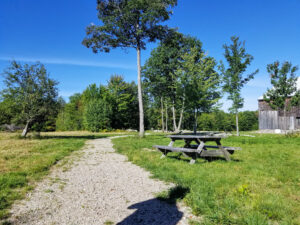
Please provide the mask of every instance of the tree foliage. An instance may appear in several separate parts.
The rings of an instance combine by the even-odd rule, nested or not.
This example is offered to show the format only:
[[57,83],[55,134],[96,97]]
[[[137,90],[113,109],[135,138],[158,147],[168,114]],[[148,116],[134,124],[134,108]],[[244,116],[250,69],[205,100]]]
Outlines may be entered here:
[[220,69],[223,76],[224,85],[223,89],[228,95],[228,100],[232,100],[232,105],[230,111],[236,114],[236,119],[237,135],[239,135],[238,122],[238,113],[239,109],[243,108],[244,100],[241,95],[241,90],[246,83],[250,80],[254,78],[254,75],[260,71],[258,70],[245,76],[244,75],[248,67],[254,59],[252,55],[246,53],[245,42],[240,42],[239,37],[233,36],[231,38],[232,44],[228,45],[225,44],[223,47],[225,51],[224,55],[226,60],[228,64],[227,70],[221,61]]
[[82,96],[79,92],[69,97],[69,103],[65,104],[65,105],[61,110],[58,115],[56,122],[56,126],[57,130],[65,131],[70,130],[82,130],[84,129],[83,120],[84,107],[83,103]]
[[112,75],[107,85],[101,85],[91,84],[81,93],[76,94],[70,97],[70,100],[59,113],[56,123],[58,130],[87,130],[97,132],[104,129],[108,130],[113,129],[137,129],[138,125],[138,112],[137,89],[137,85],[133,82],[129,83],[125,82],[123,77],[119,75]]
[[[226,113],[223,111],[219,110],[208,113],[203,113],[197,120],[198,126],[200,130],[211,131],[233,131],[236,129],[235,118],[235,114],[230,113]],[[242,131],[246,131],[257,130],[258,128],[258,112],[256,111],[242,111],[244,112],[239,112],[239,118],[240,118],[239,122],[240,130]]]
[[102,24],[100,26],[93,24],[87,27],[86,31],[87,37],[83,40],[83,44],[87,47],[92,49],[96,54],[99,51],[109,52],[111,48],[115,48],[119,47],[124,48],[135,48],[137,51],[137,61],[138,77],[137,81],[138,89],[140,136],[144,136],[144,110],[142,97],[141,76],[141,64],[140,53],[141,49],[146,49],[146,42],[153,42],[158,39],[162,39],[168,31],[168,26],[159,24],[167,20],[173,12],[169,9],[177,4],[177,0],[98,0],[97,2],[98,17]]
[[23,65],[12,60],[11,66],[8,69],[4,71],[4,82],[6,87],[1,94],[4,104],[8,103],[9,107],[14,113],[10,115],[12,122],[20,123],[26,125],[22,135],[26,136],[28,130],[34,127],[37,130],[42,130],[44,122],[49,121],[49,117],[56,117],[58,106],[57,95],[58,97],[57,84],[56,80],[50,79],[45,67],[40,62],[32,65],[25,64]]
[[[280,64],[277,60],[276,62],[267,65],[267,70],[270,75],[271,79],[272,88],[267,90],[266,94],[264,96],[264,100],[267,101],[272,108],[278,110],[285,110],[293,104],[294,105],[298,105],[300,92],[297,88],[296,84],[297,80],[296,71],[297,73],[298,67],[293,65],[289,62],[283,62],[280,68]],[[289,102],[288,98],[292,98]]]
[[111,48],[115,48],[119,47],[124,48],[135,48],[145,49],[148,41],[152,42],[163,37],[168,29],[167,27],[159,24],[169,19],[172,12],[169,7],[175,6],[178,2],[174,0],[98,0],[97,3],[98,19],[103,22],[100,26],[93,24],[89,25],[86,29],[87,36],[83,41],[84,45],[92,48],[93,52],[97,53],[99,51],[109,52]]
[[[174,131],[179,131],[181,124],[184,110],[193,111],[196,109],[199,111],[208,111],[217,101],[220,96],[218,86],[220,83],[220,78],[218,74],[215,70],[216,62],[212,57],[207,57],[202,48],[202,44],[198,39],[181,34],[173,31],[169,33],[168,38],[161,42],[159,46],[151,52],[151,57],[147,60],[143,69],[144,81],[148,91],[153,96],[155,101],[161,101],[162,98],[166,104],[165,108],[167,111],[168,104],[172,109],[173,127]],[[178,117],[174,111],[180,111],[179,121],[178,126],[176,121]]]
[[94,99],[88,103],[85,109],[84,117],[85,123],[85,128],[90,131],[94,132],[98,132],[101,130],[103,130],[111,127],[111,119],[112,111],[110,106],[107,102],[102,99]]

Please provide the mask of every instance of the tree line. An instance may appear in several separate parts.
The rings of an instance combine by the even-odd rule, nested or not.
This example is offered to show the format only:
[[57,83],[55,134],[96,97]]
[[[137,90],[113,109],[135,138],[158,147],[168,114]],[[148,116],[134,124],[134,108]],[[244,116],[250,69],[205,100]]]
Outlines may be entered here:
[[[51,131],[58,130],[62,131],[77,130],[88,130],[94,132],[118,129],[139,129],[139,123],[137,85],[133,82],[126,82],[122,76],[118,75],[112,75],[106,85],[100,84],[98,87],[95,83],[90,85],[81,93],[76,93],[70,97],[67,104],[62,97],[58,97],[57,82],[51,79],[48,74],[44,65],[38,63],[31,65],[18,63],[13,61],[10,67],[4,72],[6,88],[1,92],[0,111],[0,124],[13,124],[24,125],[23,137],[29,130],[34,131]],[[180,113],[176,113],[176,107],[173,107],[171,103],[164,106],[164,113],[161,115],[161,103],[160,98],[155,98],[156,94],[152,96],[154,86],[150,85],[148,80],[145,78],[143,83],[146,88],[144,93],[145,111],[145,125],[146,129],[159,129],[165,131],[177,131],[181,129],[194,129],[194,113],[182,104]],[[197,127],[201,130],[232,131],[235,129],[234,114],[230,113],[225,113],[216,107],[209,113],[202,113],[197,118]],[[258,125],[257,116],[257,112],[246,111],[239,113],[241,130],[256,130]],[[176,121],[180,120],[180,126],[174,122],[173,114]],[[143,69],[143,72],[147,69],[146,65]],[[175,100],[179,102],[184,99]],[[183,106],[186,110],[181,110]],[[165,104],[166,100],[162,103]]]
[[62,108],[58,114],[56,122],[56,129],[61,131],[74,130],[87,130],[97,132],[102,130],[121,129],[138,129],[138,110],[137,89],[137,85],[133,82],[129,83],[124,81],[123,77],[119,75],[113,75],[108,82],[107,85],[99,85],[93,84],[89,86],[81,93],[74,94],[70,98],[69,103],[63,105]]

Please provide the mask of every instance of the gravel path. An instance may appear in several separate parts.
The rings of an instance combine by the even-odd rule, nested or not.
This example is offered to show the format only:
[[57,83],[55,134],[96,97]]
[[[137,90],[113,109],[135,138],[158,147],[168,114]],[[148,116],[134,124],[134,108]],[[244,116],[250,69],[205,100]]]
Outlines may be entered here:
[[74,162],[68,170],[64,171],[63,167],[56,167],[47,178],[38,184],[34,191],[28,194],[27,198],[15,204],[11,210],[12,216],[9,221],[13,224],[69,224],[95,224],[146,225],[163,225],[188,224],[188,218],[192,217],[188,209],[181,204],[171,205],[156,199],[153,194],[166,190],[171,186],[160,181],[149,178],[150,173],[127,161],[125,156],[115,153],[110,138],[98,139],[89,141],[82,152],[82,156]]

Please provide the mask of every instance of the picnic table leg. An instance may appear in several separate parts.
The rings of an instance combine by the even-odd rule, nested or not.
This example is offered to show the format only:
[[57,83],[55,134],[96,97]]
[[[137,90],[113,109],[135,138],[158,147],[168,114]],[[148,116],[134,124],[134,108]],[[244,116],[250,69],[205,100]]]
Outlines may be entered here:
[[[161,153],[163,153],[160,158],[161,159],[165,158],[168,152],[167,150],[163,150],[165,151]],[[171,147],[173,147],[174,142],[176,141],[172,139],[168,146]]]
[[[192,157],[191,161],[190,159],[190,164],[194,164],[197,158],[197,153],[193,153],[187,154],[183,152],[184,155],[187,156]],[[191,144],[191,140],[184,139],[186,140],[184,140],[185,142],[184,148],[185,146],[185,148],[189,148],[191,147],[190,142]]]
[[216,142],[218,146],[218,148],[222,151],[224,156],[226,160],[226,161],[230,161],[231,159],[230,160],[230,155],[226,149],[225,150],[221,144],[221,141],[220,140],[216,140]]
[[175,140],[172,139],[170,143],[168,145],[169,147],[173,147],[173,145],[175,141]]
[[205,142],[204,141],[200,141],[196,151],[198,155],[199,153],[199,156],[204,148],[205,150]]
[[194,154],[194,155],[190,161],[190,164],[194,164],[195,163],[198,156],[199,155],[201,154],[202,150],[205,150],[205,143],[204,141],[196,140],[196,144],[197,143],[199,144],[195,153]]

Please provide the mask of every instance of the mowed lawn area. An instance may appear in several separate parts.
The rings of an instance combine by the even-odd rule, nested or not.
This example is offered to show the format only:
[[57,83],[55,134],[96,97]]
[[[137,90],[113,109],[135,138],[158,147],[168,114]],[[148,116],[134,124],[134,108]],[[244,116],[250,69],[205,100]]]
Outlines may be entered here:
[[178,186],[167,193],[158,194],[159,198],[168,200],[182,198],[186,204],[192,208],[194,214],[200,217],[201,224],[300,224],[300,137],[279,135],[261,134],[253,134],[257,137],[242,136],[238,137],[233,136],[221,141],[226,146],[242,147],[242,151],[236,152],[232,157],[232,162],[221,160],[208,161],[203,159],[198,159],[196,164],[190,165],[188,159],[177,153],[173,153],[168,157],[160,159],[161,153],[151,150],[153,145],[167,145],[170,140],[163,135],[154,135],[141,139],[130,137],[115,139],[113,141],[115,148],[119,152],[128,156],[129,160],[151,172],[154,178],[158,178],[165,181],[174,183]]
[[19,134],[13,133],[8,133],[0,132],[0,220],[8,216],[8,208],[10,207],[14,200],[22,198],[27,191],[32,189],[36,181],[37,181],[47,174],[51,166],[55,164],[60,160],[74,151],[81,149],[88,139],[100,138],[110,136],[125,134],[120,132],[114,133],[102,133],[80,132],[55,132],[41,133],[41,137],[34,137],[30,136],[26,139],[20,139]]

